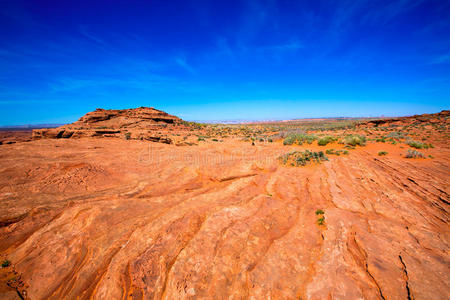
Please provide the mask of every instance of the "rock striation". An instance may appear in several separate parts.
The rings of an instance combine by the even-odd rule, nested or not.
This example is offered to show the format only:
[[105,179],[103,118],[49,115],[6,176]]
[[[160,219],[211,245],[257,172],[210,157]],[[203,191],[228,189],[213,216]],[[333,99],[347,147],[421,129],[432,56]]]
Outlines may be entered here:
[[[94,111],[73,124],[66,126],[60,138],[44,138],[25,143],[6,144],[0,148],[0,261],[6,265],[0,269],[0,299],[428,299],[449,299],[450,233],[449,227],[450,199],[449,171],[450,167],[447,118],[431,116],[430,122],[411,129],[418,139],[429,135],[434,147],[422,150],[427,159],[409,159],[404,156],[406,144],[372,143],[350,150],[348,155],[333,156],[319,164],[295,167],[279,164],[277,158],[291,149],[323,151],[340,145],[306,145],[284,146],[281,141],[255,144],[231,137],[222,142],[212,141],[188,147],[113,138],[74,138],[77,127],[81,131],[111,130],[121,133],[105,133],[100,136],[124,134],[125,129],[135,134],[143,127],[161,123],[176,129],[179,119],[156,121],[154,116],[143,122],[144,108],[133,119],[130,112]],[[62,138],[66,130],[75,132],[68,138]],[[378,156],[379,150],[387,150],[388,156]],[[438,126],[430,125],[433,119],[441,120]]]
[[73,123],[50,129],[34,129],[32,135],[33,140],[42,139],[58,139],[90,137],[120,137],[126,139],[134,139],[147,140],[156,142],[171,143],[171,139],[165,136],[170,129],[183,129],[183,120],[160,110],[154,108],[144,107],[140,107],[135,109],[111,110],[107,110],[99,108],[92,112],[87,113],[77,121]]
[[419,124],[450,124],[450,110],[444,110],[440,112],[433,114],[427,114],[417,115],[405,117],[389,118],[385,118],[366,121],[360,123],[359,126],[362,127],[373,127],[395,125],[410,125],[414,123]]

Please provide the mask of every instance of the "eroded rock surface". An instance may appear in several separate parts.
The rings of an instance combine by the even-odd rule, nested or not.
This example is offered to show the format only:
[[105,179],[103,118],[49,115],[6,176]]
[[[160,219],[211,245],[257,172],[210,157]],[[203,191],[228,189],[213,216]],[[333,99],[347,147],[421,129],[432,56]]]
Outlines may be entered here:
[[[188,147],[113,138],[39,139],[31,142],[2,145],[0,152],[0,259],[11,261],[11,266],[0,269],[0,299],[18,298],[16,291],[28,299],[360,299],[448,299],[450,289],[449,266],[449,157],[448,132],[433,139],[434,148],[420,150],[434,158],[410,159],[404,158],[405,144],[381,144],[390,155],[377,156],[381,145],[374,143],[351,150],[348,155],[330,156],[328,161],[303,167],[280,166],[276,157],[289,151],[309,149],[317,151],[340,145],[283,146],[281,142],[251,144],[231,137],[221,142],[205,142],[193,147]],[[96,126],[122,117],[105,118],[105,111],[85,117],[94,119]],[[118,123],[108,124],[108,128],[122,129]],[[321,226],[317,221],[322,215],[326,219]],[[86,119],[82,118],[78,124],[84,126]]]
[[75,122],[71,124],[61,126],[57,128],[45,129],[37,129],[33,130],[33,139],[41,139],[48,138],[52,139],[69,138],[94,137],[119,137],[127,139],[138,139],[166,143],[171,143],[171,139],[164,136],[168,130],[174,128],[178,129],[182,128],[182,120],[175,116],[170,115],[162,111],[153,108],[143,107],[134,109],[112,110],[98,109],[85,115]]
[[[19,289],[32,299],[91,297],[98,299],[177,299],[181,298],[218,299],[232,298],[275,299],[359,299],[443,299],[447,299],[449,289],[448,164],[448,149],[441,149],[434,160],[411,161],[404,158],[375,158],[370,147],[353,152],[347,157],[333,158],[321,165],[299,168],[278,166],[272,148],[241,145],[239,151],[235,143],[224,143],[213,147],[177,147],[156,143],[149,149],[146,142],[115,139],[64,140],[41,140],[23,144],[6,145],[1,148],[0,178],[1,218],[0,252],[10,259],[22,285]],[[317,225],[316,209],[325,211],[325,225]],[[248,159],[262,156],[264,160]]]

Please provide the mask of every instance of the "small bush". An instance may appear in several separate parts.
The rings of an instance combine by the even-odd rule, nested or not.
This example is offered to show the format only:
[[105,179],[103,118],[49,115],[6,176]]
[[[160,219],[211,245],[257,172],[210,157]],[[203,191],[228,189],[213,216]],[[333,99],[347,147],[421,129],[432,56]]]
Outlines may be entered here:
[[198,137],[198,141],[204,141],[206,140],[202,137]]
[[378,151],[378,156],[384,156],[388,154],[388,152],[384,151],[380,151],[379,153]]
[[326,136],[321,138],[318,140],[318,145],[321,146],[325,146],[330,143],[335,142],[337,139],[334,137],[330,136]]
[[274,141],[272,139],[268,139],[268,142],[272,143]]
[[324,212],[322,209],[317,209],[315,213],[317,215],[321,215],[322,214],[323,216]]
[[5,259],[2,263],[2,268],[5,268],[10,266],[11,264],[11,262],[10,261],[6,259],[6,261]]
[[286,137],[283,142],[284,145],[292,145],[294,144],[301,145],[305,142],[307,142],[309,144],[310,144],[317,139],[317,137],[313,135],[303,134],[299,134],[293,133],[295,134],[291,134]]
[[356,135],[349,135],[344,138],[344,144],[354,146],[358,145],[361,146],[365,146],[366,141],[366,137],[361,135]]
[[214,139],[211,140],[217,142],[218,142],[218,139],[214,138]]
[[131,136],[131,134],[132,133],[129,132],[125,133],[125,138],[126,140],[130,140]]
[[327,149],[326,152],[326,154],[335,155],[340,156],[341,153],[345,155],[348,155],[349,152],[346,150],[341,150]]
[[319,218],[318,219],[317,221],[318,225],[324,225],[325,217],[323,216]]
[[435,147],[431,144],[423,143],[415,141],[409,141],[405,143],[411,147],[418,149],[424,149],[433,148]]
[[294,166],[304,166],[308,163],[313,162],[319,163],[322,161],[326,161],[329,159],[324,155],[323,151],[316,152],[308,151],[310,150],[306,150],[304,151],[297,151],[291,152],[281,156],[278,158],[280,162],[287,165],[288,164]]
[[420,152],[416,150],[408,149],[407,153],[405,157],[408,158],[425,158],[425,155]]

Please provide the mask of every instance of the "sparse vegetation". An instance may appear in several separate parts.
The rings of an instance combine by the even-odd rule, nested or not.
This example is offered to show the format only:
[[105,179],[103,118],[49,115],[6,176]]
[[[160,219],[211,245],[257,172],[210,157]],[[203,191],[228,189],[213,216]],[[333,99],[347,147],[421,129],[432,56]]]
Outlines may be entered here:
[[316,216],[318,216],[317,223],[319,226],[324,225],[325,218],[324,214],[326,213],[321,209],[317,209],[315,212]]
[[305,142],[307,142],[309,144],[310,144],[318,138],[314,135],[302,134],[296,134],[294,133],[289,135],[284,139],[283,144],[286,145],[292,145],[294,144],[301,145]]
[[366,142],[366,137],[361,135],[353,134],[352,135],[348,135],[344,138],[343,143],[347,145],[355,146],[357,145],[361,146],[365,146]]
[[420,152],[416,150],[408,149],[407,153],[405,157],[408,158],[426,158],[425,155]]
[[3,260],[2,263],[2,268],[5,268],[10,266],[11,264],[11,262],[10,261],[6,259],[7,260]]
[[378,156],[384,156],[388,154],[388,152],[386,151],[379,151],[378,154]]
[[341,154],[348,155],[348,150],[341,150],[327,149],[326,152],[326,154],[335,155],[340,156]]
[[415,141],[411,140],[413,141],[409,141],[405,143],[411,147],[418,149],[424,149],[433,148],[435,147],[431,144],[423,143]]
[[131,133],[130,132],[126,132],[125,135],[124,134],[126,140],[130,140],[131,136]]
[[313,162],[319,163],[322,161],[326,161],[329,159],[324,155],[323,151],[315,152],[307,150],[303,151],[297,151],[291,152],[281,156],[278,158],[280,162],[287,165],[296,166],[304,166],[308,163]]
[[319,146],[325,146],[330,143],[337,141],[337,138],[336,138],[332,136],[326,136],[319,138],[318,143]]
[[324,225],[325,219],[326,218],[322,215],[321,217],[317,219],[317,222],[319,226]]

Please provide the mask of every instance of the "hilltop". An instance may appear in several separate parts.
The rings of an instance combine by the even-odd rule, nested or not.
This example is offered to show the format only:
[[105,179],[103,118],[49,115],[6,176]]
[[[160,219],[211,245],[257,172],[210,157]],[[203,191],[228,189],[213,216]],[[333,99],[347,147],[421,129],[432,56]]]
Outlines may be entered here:
[[140,107],[134,109],[112,110],[107,110],[99,108],[92,112],[88,113],[75,122],[55,128],[47,129],[37,129],[33,130],[32,138],[35,140],[45,138],[53,138],[57,139],[62,138],[103,137],[119,137],[129,139],[137,139],[164,142],[165,143],[171,143],[171,139],[163,136],[169,131],[175,129],[183,129],[183,121],[179,118],[157,109],[146,107]]

